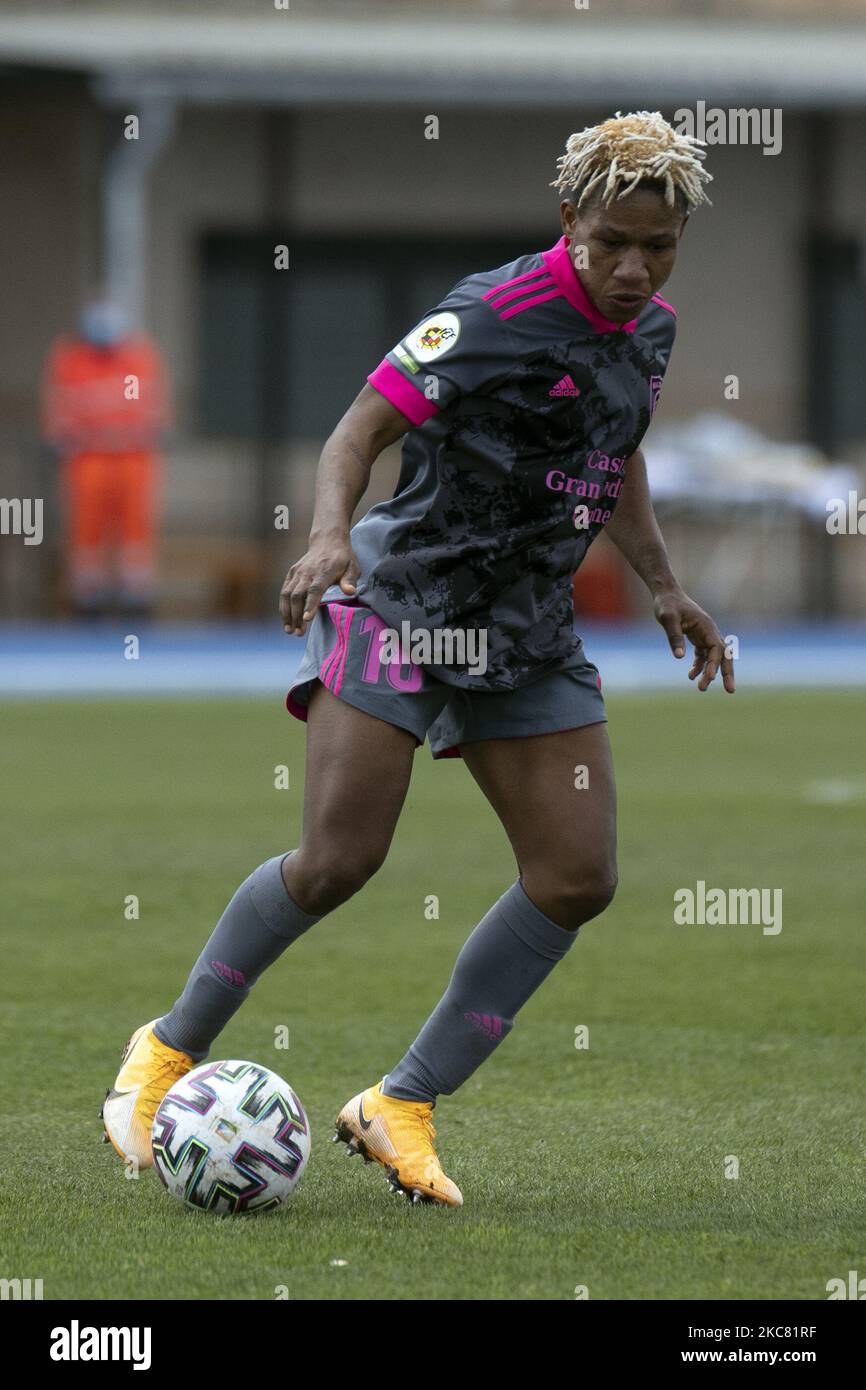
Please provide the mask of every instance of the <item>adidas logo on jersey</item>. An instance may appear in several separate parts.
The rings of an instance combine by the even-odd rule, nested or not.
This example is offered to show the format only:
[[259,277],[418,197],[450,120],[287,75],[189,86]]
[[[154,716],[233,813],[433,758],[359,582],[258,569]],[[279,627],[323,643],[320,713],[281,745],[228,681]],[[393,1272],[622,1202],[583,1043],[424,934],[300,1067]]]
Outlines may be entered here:
[[576,387],[571,376],[567,374],[553,387],[549,390],[548,394],[550,398],[571,397],[576,397],[581,394],[580,389]]

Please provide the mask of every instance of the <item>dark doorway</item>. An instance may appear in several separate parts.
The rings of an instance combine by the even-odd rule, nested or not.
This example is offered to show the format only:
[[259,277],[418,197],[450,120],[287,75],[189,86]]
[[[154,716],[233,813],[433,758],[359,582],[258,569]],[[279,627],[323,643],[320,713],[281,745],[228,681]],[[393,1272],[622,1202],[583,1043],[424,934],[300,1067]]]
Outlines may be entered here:
[[[479,270],[504,264],[535,248],[532,239],[491,241],[485,237],[443,241],[439,245],[426,238],[353,239],[214,233],[204,236],[201,245],[199,420],[204,433],[274,440],[325,437],[387,351],[462,278]],[[291,265],[282,271],[274,268],[274,247],[288,245]],[[538,247],[550,244],[542,235]]]

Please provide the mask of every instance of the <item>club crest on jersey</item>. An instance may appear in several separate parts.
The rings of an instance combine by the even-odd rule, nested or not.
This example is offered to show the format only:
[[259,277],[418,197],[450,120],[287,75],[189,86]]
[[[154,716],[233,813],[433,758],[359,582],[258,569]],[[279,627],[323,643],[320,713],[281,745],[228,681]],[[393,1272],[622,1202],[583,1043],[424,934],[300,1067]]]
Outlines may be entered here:
[[441,356],[456,345],[460,332],[460,322],[457,316],[449,312],[443,312],[424,321],[406,340],[406,345],[411,354],[417,359],[424,362]]
[[652,375],[650,378],[650,408],[651,416],[655,412],[661,393],[663,378],[659,375]]

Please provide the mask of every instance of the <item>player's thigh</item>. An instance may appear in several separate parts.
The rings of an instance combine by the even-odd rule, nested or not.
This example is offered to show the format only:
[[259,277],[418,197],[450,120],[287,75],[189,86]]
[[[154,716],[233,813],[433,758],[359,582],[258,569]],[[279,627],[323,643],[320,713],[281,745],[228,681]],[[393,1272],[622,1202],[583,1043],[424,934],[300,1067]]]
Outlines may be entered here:
[[308,859],[328,857],[334,865],[350,865],[372,873],[387,853],[408,789],[417,742],[413,733],[374,717],[336,697],[318,681],[310,693],[307,723],[307,752],[301,849]]
[[463,760],[503,824],[524,877],[533,872],[562,882],[564,886],[592,881],[601,889],[616,882],[616,793],[613,762],[606,722],[599,722],[570,730],[533,736],[479,741],[461,745]]

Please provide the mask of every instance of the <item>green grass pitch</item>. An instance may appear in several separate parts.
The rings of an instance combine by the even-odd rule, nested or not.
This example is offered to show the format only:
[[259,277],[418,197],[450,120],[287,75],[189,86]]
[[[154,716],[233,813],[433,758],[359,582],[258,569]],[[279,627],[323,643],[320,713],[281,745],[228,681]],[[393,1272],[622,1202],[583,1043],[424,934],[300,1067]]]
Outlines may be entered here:
[[[579,1285],[594,1299],[826,1299],[826,1281],[866,1267],[863,1210],[863,961],[861,868],[866,831],[866,784],[855,752],[862,732],[862,695],[854,693],[684,694],[608,699],[620,790],[620,894],[524,1010],[504,1047],[435,1115],[443,1161],[466,1195],[462,1211],[416,1208],[389,1194],[383,1175],[330,1143],[336,1109],[398,1059],[443,989],[456,953],[472,926],[516,875],[500,826],[459,761],[435,765],[424,748],[388,863],[362,894],[307,935],[259,984],[212,1054],[250,1058],[274,1067],[295,1085],[312,1118],[313,1156],[293,1203],[273,1216],[231,1220],[185,1211],[165,1193],[152,1170],[132,1181],[101,1136],[97,1111],[129,1031],[170,1006],[220,910],[238,883],[261,859],[297,843],[303,790],[304,730],[273,701],[7,703],[3,708],[2,768],[4,1133],[1,1152],[2,1276],[43,1279],[45,1298],[272,1299],[280,1288],[292,1299],[573,1299]],[[783,888],[783,931],[766,937],[758,926],[675,926],[672,894],[701,878],[710,886]],[[852,787],[846,800],[817,804],[810,789],[824,780]],[[289,766],[290,789],[274,788],[275,766]],[[426,895],[439,895],[439,920],[425,919]],[[129,894],[141,900],[138,921],[123,915]],[[290,1028],[289,1050],[273,1046],[280,1025]],[[574,1048],[577,1027],[589,1027],[589,1048]],[[733,1155],[740,1177],[725,1177]]]

